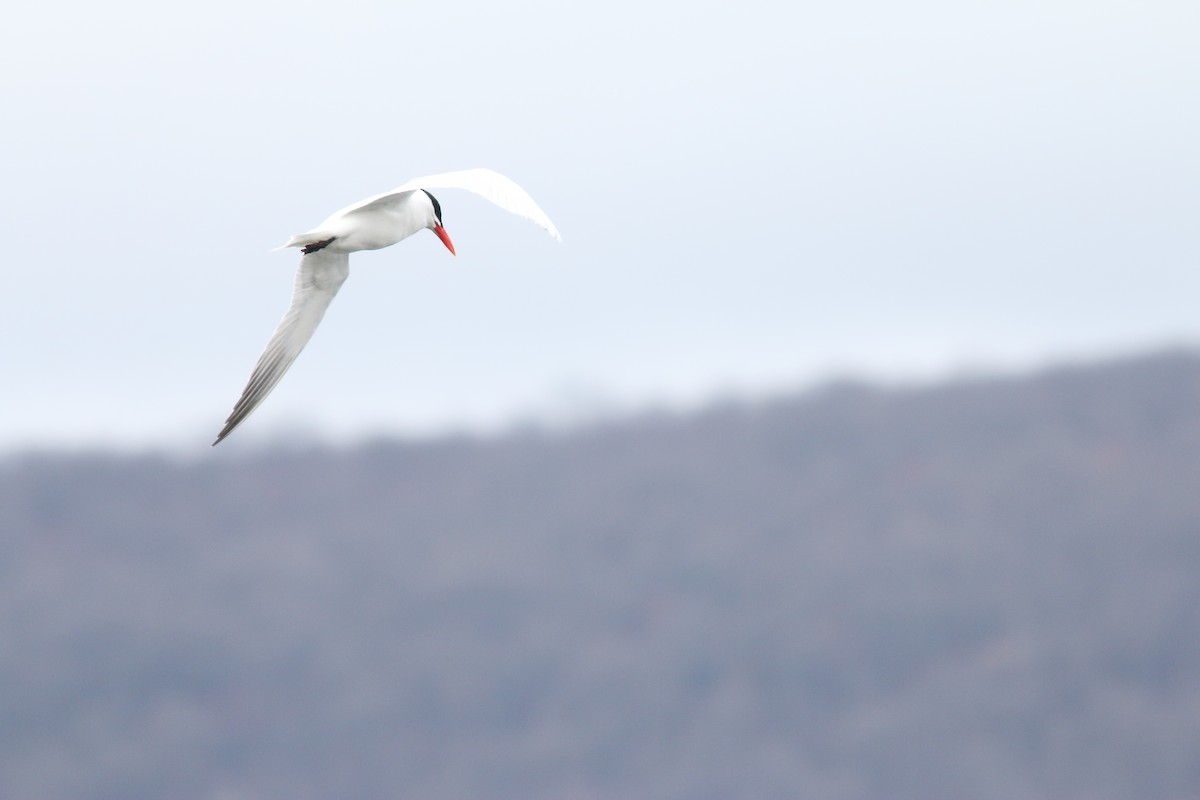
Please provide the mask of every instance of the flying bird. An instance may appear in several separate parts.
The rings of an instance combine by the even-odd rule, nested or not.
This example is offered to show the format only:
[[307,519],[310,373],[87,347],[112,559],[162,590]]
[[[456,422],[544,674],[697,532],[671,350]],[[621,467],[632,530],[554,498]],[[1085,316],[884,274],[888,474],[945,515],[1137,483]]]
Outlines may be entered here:
[[443,225],[441,204],[428,190],[446,188],[463,189],[479,195],[506,210],[532,221],[558,240],[562,237],[546,214],[519,185],[495,171],[479,168],[416,178],[388,192],[367,198],[336,212],[311,231],[293,236],[279,248],[300,247],[302,255],[296,275],[290,306],[260,356],[243,391],[213,444],[218,444],[243,422],[277,385],[313,335],[326,310],[349,274],[349,254],[361,250],[374,250],[388,247],[422,230],[431,229],[453,255],[456,251]]

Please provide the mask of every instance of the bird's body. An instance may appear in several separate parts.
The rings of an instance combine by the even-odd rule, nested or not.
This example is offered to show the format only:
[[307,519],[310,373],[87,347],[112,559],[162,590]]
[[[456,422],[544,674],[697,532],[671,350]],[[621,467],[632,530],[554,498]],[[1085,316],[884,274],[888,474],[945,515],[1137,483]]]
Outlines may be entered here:
[[219,443],[256,409],[284,375],[314,333],[328,307],[349,274],[349,254],[361,250],[375,250],[390,246],[426,228],[434,231],[453,255],[454,248],[442,225],[440,204],[426,189],[437,188],[460,188],[479,194],[508,211],[529,219],[548,231],[556,240],[561,238],[550,219],[518,185],[498,173],[483,168],[417,178],[389,192],[374,196],[337,211],[310,232],[291,237],[282,247],[300,247],[303,253],[295,280],[291,304],[260,357],[238,401],[213,445]]
[[336,212],[310,232],[293,237],[284,247],[297,246],[310,240],[335,239],[328,247],[340,252],[350,253],[364,250],[376,250],[390,246],[427,227],[433,209],[430,194],[421,190],[394,193],[364,205],[357,204]]

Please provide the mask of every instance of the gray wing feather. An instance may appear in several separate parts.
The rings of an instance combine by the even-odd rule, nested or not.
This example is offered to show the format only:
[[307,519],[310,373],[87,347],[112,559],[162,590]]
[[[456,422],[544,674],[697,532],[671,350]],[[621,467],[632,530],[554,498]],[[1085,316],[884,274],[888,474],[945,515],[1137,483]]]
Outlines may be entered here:
[[296,275],[290,307],[279,324],[259,359],[242,394],[213,444],[219,443],[255,410],[279,382],[311,338],[328,307],[349,274],[348,254],[322,250],[303,256]]

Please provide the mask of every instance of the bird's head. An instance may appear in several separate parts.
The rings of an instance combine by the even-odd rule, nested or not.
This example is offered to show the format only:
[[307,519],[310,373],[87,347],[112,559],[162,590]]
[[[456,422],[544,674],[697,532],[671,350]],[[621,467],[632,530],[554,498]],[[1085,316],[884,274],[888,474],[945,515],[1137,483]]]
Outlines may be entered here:
[[420,190],[428,199],[431,205],[431,216],[430,221],[427,227],[433,231],[452,254],[456,255],[454,246],[442,224],[442,213],[440,203],[432,194],[424,190]]

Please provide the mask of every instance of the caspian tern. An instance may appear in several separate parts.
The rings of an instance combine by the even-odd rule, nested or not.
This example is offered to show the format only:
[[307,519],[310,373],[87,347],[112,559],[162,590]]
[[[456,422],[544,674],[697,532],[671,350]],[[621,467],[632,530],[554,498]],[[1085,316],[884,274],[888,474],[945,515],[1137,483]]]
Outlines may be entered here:
[[447,188],[468,190],[517,215],[536,223],[557,240],[562,239],[551,220],[522,188],[506,177],[489,169],[471,169],[413,179],[395,189],[357,202],[335,213],[311,231],[293,236],[279,249],[298,246],[303,254],[296,274],[290,306],[264,349],[243,391],[213,445],[223,440],[260,405],[282,378],[313,335],[326,310],[349,274],[349,254],[361,250],[374,250],[390,246],[424,229],[431,229],[453,255],[456,251],[442,223],[441,205],[428,190]]

